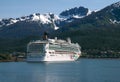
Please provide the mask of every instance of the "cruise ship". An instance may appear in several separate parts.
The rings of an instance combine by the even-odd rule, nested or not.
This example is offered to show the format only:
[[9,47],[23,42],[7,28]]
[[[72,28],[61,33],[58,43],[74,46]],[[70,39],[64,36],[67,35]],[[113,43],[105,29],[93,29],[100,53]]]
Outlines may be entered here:
[[48,61],[74,61],[78,59],[80,57],[81,53],[80,47],[78,43],[71,43],[71,41],[69,37],[67,40],[63,40],[55,38],[56,39],[49,39],[39,40],[33,41],[28,43],[27,48],[27,61],[29,62],[33,62]]

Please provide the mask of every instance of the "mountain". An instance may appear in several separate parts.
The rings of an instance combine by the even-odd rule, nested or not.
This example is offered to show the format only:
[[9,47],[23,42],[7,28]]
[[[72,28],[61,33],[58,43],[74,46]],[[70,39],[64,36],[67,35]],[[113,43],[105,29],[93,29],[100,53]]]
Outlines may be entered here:
[[[0,38],[13,38],[11,39],[15,38],[18,39],[27,37],[28,36],[38,36],[36,35],[40,36],[42,35],[44,31],[46,31],[51,34],[51,33],[55,33],[53,32],[59,29],[64,25],[70,22],[71,22],[76,19],[82,18],[86,16],[89,16],[87,15],[91,13],[90,12],[89,9],[82,7],[76,7],[62,12],[60,15],[60,16],[50,13],[43,14],[37,13],[32,14],[27,16],[23,16],[19,18],[15,18],[3,19],[0,20]],[[65,13],[71,13],[68,15],[64,16]]]
[[[86,16],[87,16],[93,12],[91,11],[87,8],[81,7],[76,7],[74,8],[68,9],[60,13],[60,15],[58,16],[54,14],[50,13],[43,14],[37,13],[32,14],[28,16],[23,16],[19,18],[12,18],[4,19],[0,19],[0,27],[7,26],[14,24],[18,22],[24,21],[24,22],[28,21],[26,22],[37,22],[41,24],[47,24],[54,23],[52,24],[57,25],[55,24],[59,25],[61,21],[68,20],[74,18],[72,19],[77,18],[82,18]],[[54,29],[57,30],[58,28],[60,28],[55,26]]]
[[81,7],[77,7],[69,9],[68,9],[60,13],[59,17],[64,18],[64,22],[65,24],[71,22],[75,21],[74,20],[83,18],[93,13],[95,11],[92,11],[87,8],[80,6]]
[[[33,13],[35,14],[32,14],[28,16],[23,16],[19,18],[14,18],[16,19],[12,18],[6,19],[1,19],[0,22],[0,27],[7,26],[9,26],[16,23],[21,22],[38,22],[38,24],[52,24],[59,23],[60,19],[61,20],[58,16],[51,13],[43,14],[37,13]],[[54,26],[53,30],[54,28],[55,30],[59,28],[55,26]]]
[[67,24],[66,27],[68,25],[68,27],[84,27],[85,26],[90,27],[94,27],[107,26],[108,24],[108,26],[112,24],[113,25],[115,25],[120,24],[120,2],[116,2],[118,3],[115,3],[106,7],[105,8],[100,10],[96,12],[94,12],[91,14],[85,17],[78,20],[76,20],[71,23]]
[[44,31],[53,32],[55,30],[59,29],[58,24],[59,26],[60,21],[62,21],[62,19],[58,17],[58,16],[51,13],[44,14],[36,13],[34,14],[32,14],[28,16],[23,16],[19,18],[14,19],[12,18],[6,19],[2,19],[0,22],[0,38],[15,38],[17,39],[26,37],[28,36],[32,36],[30,35],[35,36],[41,36]]
[[69,9],[68,9],[60,13],[60,17],[69,18],[82,18],[86,16],[87,16],[93,12],[91,11],[87,8],[80,6],[81,7],[77,7]]
[[[26,45],[30,40],[39,39],[45,30],[46,31],[50,34],[51,37],[57,36],[64,39],[67,37],[69,37],[71,38],[73,42],[77,42],[81,45],[82,49],[82,51],[91,55],[101,54],[107,54],[105,53],[102,52],[111,52],[106,55],[110,55],[113,51],[119,52],[120,50],[120,43],[119,45],[120,39],[119,40],[120,34],[120,2],[119,2],[112,4],[96,12],[95,12],[83,7],[77,7],[65,10],[66,11],[61,12],[59,16],[50,13],[46,14],[38,14],[40,13],[30,15],[15,19],[12,18],[10,19],[9,20],[13,20],[8,22],[8,20],[6,22],[1,19],[2,23],[0,23],[1,27],[0,28],[0,52],[7,51],[7,52],[18,51],[26,51]],[[9,23],[11,23],[10,25],[6,25]],[[7,50],[6,48],[7,46]]]

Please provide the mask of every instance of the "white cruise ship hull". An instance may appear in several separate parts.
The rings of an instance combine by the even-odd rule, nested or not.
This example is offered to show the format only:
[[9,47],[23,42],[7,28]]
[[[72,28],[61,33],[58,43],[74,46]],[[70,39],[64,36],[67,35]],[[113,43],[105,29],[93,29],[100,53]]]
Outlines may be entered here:
[[63,54],[65,55],[58,54],[56,55],[47,55],[41,56],[37,57],[39,56],[33,57],[29,57],[28,55],[27,60],[27,62],[36,62],[49,61],[74,61],[78,59],[79,57],[79,55],[67,55]]

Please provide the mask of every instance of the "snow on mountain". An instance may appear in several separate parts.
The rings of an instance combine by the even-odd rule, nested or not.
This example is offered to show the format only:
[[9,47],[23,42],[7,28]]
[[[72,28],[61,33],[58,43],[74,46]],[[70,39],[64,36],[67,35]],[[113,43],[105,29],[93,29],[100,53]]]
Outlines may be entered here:
[[14,18],[5,19],[1,19],[0,22],[0,27],[5,26],[11,25],[18,22],[23,21],[35,21],[41,24],[49,24],[53,23],[54,28],[55,30],[59,28],[56,24],[56,23],[60,23],[58,22],[62,20],[63,19],[58,17],[58,16],[51,13],[42,14],[38,13],[33,13],[35,14],[32,14],[28,16],[23,16],[19,18],[14,19]]
[[91,11],[87,8],[81,7],[82,6],[78,7],[77,7],[69,9],[66,10],[61,13],[60,14],[59,16],[52,13],[48,13],[44,14],[36,13],[26,16],[23,16],[19,18],[14,18],[4,19],[0,19],[0,27],[7,26],[14,24],[18,22],[25,21],[30,22],[34,21],[32,22],[38,22],[38,23],[43,25],[46,24],[52,24],[53,27],[51,27],[55,30],[59,29],[60,24],[64,22],[71,22],[75,20],[73,19],[79,19],[89,15],[93,12]]
[[114,2],[111,6],[110,4],[107,8],[109,9],[105,12],[111,14],[112,15],[110,19],[109,18],[110,23],[115,24],[120,24],[120,1],[115,3]]
[[11,18],[7,19],[1,19],[0,22],[0,27],[5,26],[7,26],[15,23],[19,21],[18,20]]
[[50,18],[51,17],[47,14],[41,15],[43,14],[33,14],[31,18],[31,21],[40,21],[40,23],[44,24],[53,23],[49,20]]
[[87,16],[91,14],[93,11],[89,10],[88,9]]
[[113,24],[120,24],[120,21],[110,19],[110,22]]
[[71,17],[76,18],[83,18],[85,16],[74,15]]
[[61,13],[60,12],[60,17],[67,18],[65,19],[74,18],[82,18],[91,14],[93,12],[91,11],[87,8],[83,7],[79,6],[81,7],[77,7],[69,9],[66,10]]
[[80,19],[85,17],[91,14],[92,14],[93,11],[92,11],[87,8],[80,6],[81,7],[77,7],[65,10],[66,11],[61,12],[59,16],[64,19],[65,22],[71,22],[77,19]]
[[14,23],[18,22],[18,20],[14,19],[12,19],[11,22]]

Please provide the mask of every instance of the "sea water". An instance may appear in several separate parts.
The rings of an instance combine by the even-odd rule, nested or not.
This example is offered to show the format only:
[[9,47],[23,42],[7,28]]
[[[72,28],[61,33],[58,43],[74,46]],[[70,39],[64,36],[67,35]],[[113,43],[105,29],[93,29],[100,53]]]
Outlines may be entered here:
[[120,82],[120,59],[79,59],[78,61],[70,62],[41,62],[37,63],[19,62],[1,62],[0,65],[0,82]]

